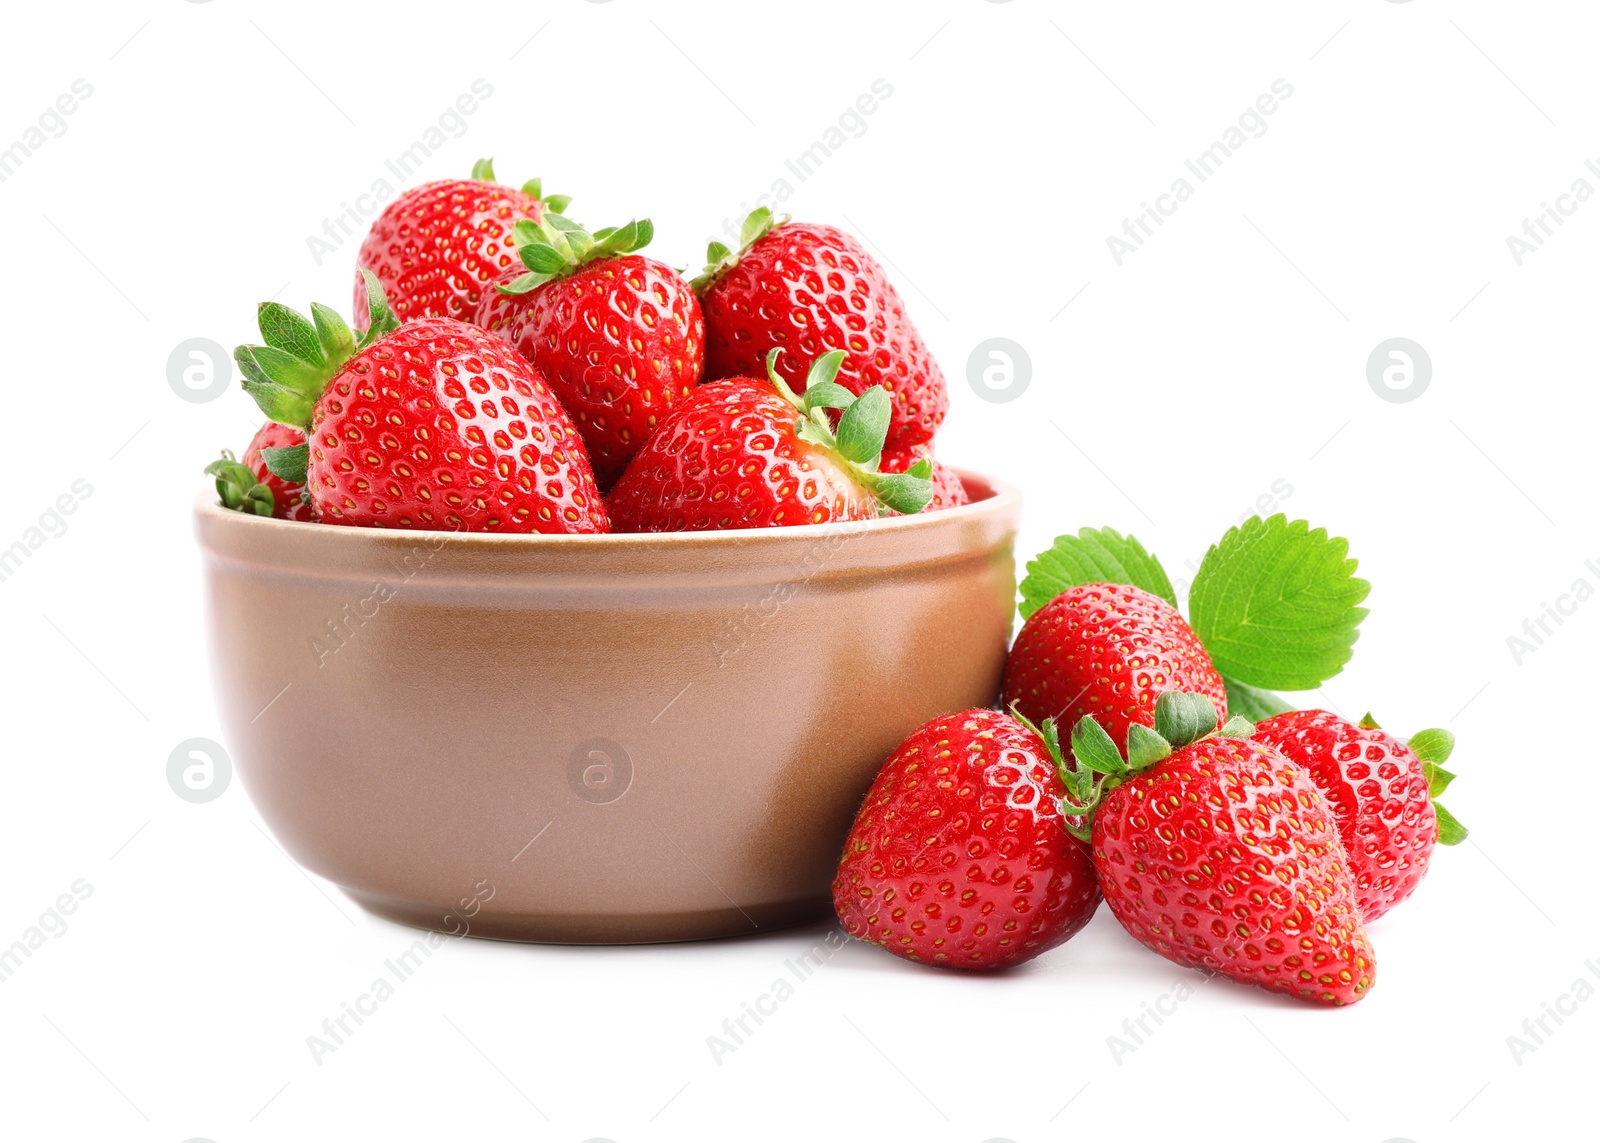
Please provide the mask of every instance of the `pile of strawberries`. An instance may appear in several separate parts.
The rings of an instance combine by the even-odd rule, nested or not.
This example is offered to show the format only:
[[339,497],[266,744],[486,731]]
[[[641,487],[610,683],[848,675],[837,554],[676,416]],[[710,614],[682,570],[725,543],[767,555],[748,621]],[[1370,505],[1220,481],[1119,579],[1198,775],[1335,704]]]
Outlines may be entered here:
[[932,458],[932,441],[949,405],[944,378],[881,267],[854,238],[832,227],[790,222],[759,208],[745,221],[738,251],[713,242],[705,270],[692,281],[641,252],[654,235],[649,219],[590,232],[567,217],[568,198],[544,195],[537,179],[518,189],[498,184],[486,160],[467,179],[429,183],[400,195],[376,220],[358,252],[354,329],[330,308],[314,304],[309,318],[274,302],[259,306],[260,344],[235,351],[245,387],[268,419],[239,459],[226,452],[207,468],[224,506],[263,516],[334,525],[513,533],[653,532],[800,525],[918,512],[966,503],[962,482]]
[[1267,686],[1312,689],[1348,660],[1368,585],[1355,577],[1342,540],[1280,516],[1244,522],[1208,552],[1190,594],[1191,625],[1178,610],[1167,575],[1137,541],[1105,528],[1063,537],[1032,565],[1022,587],[1025,621],[1006,662],[1001,711],[970,710],[937,718],[915,731],[884,763],[849,834],[834,885],[834,904],[847,932],[914,962],[987,971],[1018,964],[1062,943],[1085,926],[1103,898],[1126,931],[1148,948],[1180,964],[1325,1004],[1348,1004],[1365,996],[1375,981],[1375,957],[1364,926],[1414,893],[1438,843],[1458,843],[1467,833],[1433,798],[1448,785],[1452,734],[1429,729],[1402,741],[1366,717],[1354,723],[1328,710],[1294,710]]

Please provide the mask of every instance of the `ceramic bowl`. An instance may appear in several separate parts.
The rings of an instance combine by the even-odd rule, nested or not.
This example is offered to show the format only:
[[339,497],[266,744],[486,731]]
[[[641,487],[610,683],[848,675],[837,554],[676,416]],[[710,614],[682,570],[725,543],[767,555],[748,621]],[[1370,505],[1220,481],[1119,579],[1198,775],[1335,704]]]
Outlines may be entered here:
[[385,531],[272,521],[224,510],[208,498],[196,506],[210,624],[212,678],[233,763],[263,819],[291,856],[375,914],[418,927],[504,939],[569,943],[655,942],[748,934],[830,915],[830,882],[854,812],[885,756],[913,729],[934,715],[992,703],[997,696],[1013,611],[1017,491],[967,473],[970,506],[861,524],[664,535],[523,536]]

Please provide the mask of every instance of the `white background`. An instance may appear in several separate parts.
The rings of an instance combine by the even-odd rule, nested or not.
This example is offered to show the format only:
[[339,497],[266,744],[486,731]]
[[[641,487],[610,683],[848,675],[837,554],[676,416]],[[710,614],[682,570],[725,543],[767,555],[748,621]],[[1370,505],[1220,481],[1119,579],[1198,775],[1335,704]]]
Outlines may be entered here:
[[[16,939],[80,877],[93,894],[0,988],[0,1134],[13,1139],[322,1140],[467,1132],[501,1139],[1004,1138],[1479,1140],[1550,1126],[1586,1107],[1600,1035],[1600,1001],[1586,1001],[1520,1062],[1506,1040],[1584,976],[1600,945],[1593,905],[1591,700],[1600,603],[1586,602],[1519,664],[1506,639],[1594,569],[1595,267],[1600,205],[1585,203],[1519,267],[1505,241],[1600,158],[1596,23],[1587,5],[1442,2],[1096,6],[958,3],[351,5],[134,0],[126,4],[13,6],[6,18],[1,147],[82,77],[94,93],[0,185],[7,435],[0,547],[18,538],[80,478],[94,491],[1,588],[8,738],[0,797],[0,945]],[[934,974],[859,945],[838,954],[736,1052],[714,1063],[706,1041],[826,927],[735,942],[597,951],[452,941],[320,1067],[305,1041],[415,939],[302,874],[270,841],[241,786],[198,806],[168,789],[165,760],[182,739],[222,737],[209,694],[190,513],[207,459],[245,443],[258,417],[237,388],[206,404],[181,400],[167,384],[167,355],[185,339],[248,340],[256,301],[348,305],[353,239],[318,265],[307,244],[480,76],[494,92],[428,162],[422,178],[463,175],[486,154],[509,183],[538,173],[594,224],[652,215],[659,258],[698,267],[706,240],[782,177],[793,186],[785,210],[852,229],[889,265],[952,384],[942,457],[1019,483],[1027,494],[1022,556],[1085,524],[1137,533],[1174,574],[1279,481],[1281,509],[1347,536],[1374,591],[1354,662],[1312,702],[1407,730],[1444,724],[1460,735],[1450,806],[1475,832],[1437,860],[1420,896],[1372,926],[1380,984],[1357,1008],[1325,1012],[1224,983],[1206,986],[1120,1064],[1106,1042],[1183,975],[1124,936],[1105,910],[1071,943],[997,980]],[[1281,77],[1294,95],[1138,252],[1116,265],[1105,241]],[[968,354],[992,336],[1016,340],[1032,359],[1031,386],[1012,403],[983,401],[968,382]],[[1366,381],[1368,353],[1397,335],[1427,348],[1433,381],[1414,402],[1382,400]],[[893,95],[803,184],[785,168],[881,77]]]

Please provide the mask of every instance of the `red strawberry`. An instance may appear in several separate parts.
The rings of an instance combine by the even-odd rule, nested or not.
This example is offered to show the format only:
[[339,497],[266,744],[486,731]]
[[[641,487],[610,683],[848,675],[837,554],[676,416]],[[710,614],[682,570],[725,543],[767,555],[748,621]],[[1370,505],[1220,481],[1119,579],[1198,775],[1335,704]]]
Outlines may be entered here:
[[704,327],[699,303],[688,283],[669,266],[635,253],[654,235],[649,219],[592,235],[557,215],[550,215],[541,228],[525,223],[518,230],[521,258],[529,272],[504,278],[496,289],[485,293],[473,320],[485,328],[498,331],[544,374],[572,417],[585,442],[601,488],[609,488],[670,407],[685,397],[701,379],[704,363]]
[[891,450],[886,448],[880,462],[879,471],[887,473],[904,473],[919,461],[927,460],[931,466],[930,481],[933,491],[932,498],[921,511],[928,512],[969,504],[970,499],[960,478],[954,471],[934,458],[931,447],[926,444],[916,444]]
[[319,520],[333,524],[461,531],[587,533],[608,531],[608,521],[582,445],[569,419],[538,373],[506,341],[475,326],[439,316],[398,324],[375,277],[366,273],[370,326],[358,343],[345,322],[326,307],[314,305],[312,322],[273,302],[260,307],[259,322],[265,346],[241,346],[234,352],[248,390],[271,419],[306,430],[308,445],[263,453],[271,472],[288,481],[304,480]]
[[[885,510],[918,512],[931,496],[925,464],[897,476],[875,471],[890,413],[887,393],[876,387],[856,397],[832,381],[843,354],[835,351],[818,360],[810,370],[805,396],[797,397],[775,371],[766,379],[730,378],[700,386],[670,412],[634,458],[608,498],[615,531],[651,532],[782,526],[873,519]],[[843,409],[836,431],[828,418],[828,409]]]
[[1439,766],[1448,759],[1455,737],[1445,730],[1428,730],[1413,737],[1409,745],[1365,720],[1360,726],[1327,711],[1311,710],[1276,715],[1257,724],[1254,738],[1271,746],[1309,774],[1331,806],[1354,878],[1361,917],[1369,923],[1412,894],[1424,875],[1436,843],[1453,844],[1465,839],[1466,832],[1448,812],[1431,801],[1454,777]]
[[1376,962],[1356,905],[1355,888],[1332,810],[1308,774],[1270,746],[1250,738],[1250,723],[1235,719],[1216,736],[1216,710],[1207,696],[1167,692],[1156,704],[1155,730],[1133,723],[1127,736],[1127,760],[1090,715],[1076,725],[1071,743],[1076,761],[1065,811],[1089,816],[1094,865],[1111,911],[1133,937],[1171,961],[1317,1002],[1337,1005],[1357,1002],[1371,989]]
[[310,505],[302,495],[304,485],[285,481],[271,473],[261,455],[263,448],[292,448],[306,444],[305,434],[300,430],[269,421],[264,423],[252,438],[241,458],[241,463],[250,468],[259,482],[267,486],[273,493],[275,504],[274,517],[299,521],[311,521],[315,519]]
[[431,182],[402,192],[375,220],[358,253],[354,311],[360,319],[366,294],[360,271],[375,273],[401,321],[437,315],[470,322],[481,297],[498,279],[517,265],[513,228],[521,220],[539,223],[547,209],[559,213],[569,202],[568,196],[543,197],[539,180],[531,180],[520,190],[495,183],[491,160],[479,160],[470,178]]
[[901,298],[878,263],[849,235],[830,226],[790,222],[762,207],[745,219],[738,253],[714,242],[708,251],[708,267],[694,280],[704,309],[707,330],[706,363],[709,378],[759,374],[771,349],[781,350],[776,370],[794,387],[802,383],[809,362],[832,350],[844,350],[847,355],[837,382],[857,395],[881,385],[892,397],[893,414],[885,442],[893,448],[930,440],[947,413],[948,396],[942,371],[907,314]]
[[1163,692],[1173,690],[1202,693],[1210,698],[1218,711],[1227,712],[1226,688],[1206,651],[1180,613],[1166,601],[1137,587],[1096,583],[1069,588],[1028,617],[1008,656],[1003,686],[1004,702],[1035,722],[1051,716],[1064,725],[1075,725],[1083,715],[1093,714],[1116,741],[1125,737],[1132,721],[1152,726],[1156,701]]
[[302,495],[304,482],[289,482],[275,475],[268,469],[262,450],[305,446],[304,432],[268,420],[254,434],[241,459],[236,459],[230,451],[223,450],[220,459],[207,466],[204,472],[215,477],[219,500],[223,506],[238,511],[300,522],[314,522],[316,516]]
[[993,710],[972,710],[937,718],[920,727],[889,756],[866,797],[848,837],[833,890],[835,908],[847,933],[912,961],[967,970],[993,970],[1023,962],[1065,942],[1088,922],[1101,899],[1086,845],[1068,832],[1060,808],[1063,793],[1052,724],[1041,733]]

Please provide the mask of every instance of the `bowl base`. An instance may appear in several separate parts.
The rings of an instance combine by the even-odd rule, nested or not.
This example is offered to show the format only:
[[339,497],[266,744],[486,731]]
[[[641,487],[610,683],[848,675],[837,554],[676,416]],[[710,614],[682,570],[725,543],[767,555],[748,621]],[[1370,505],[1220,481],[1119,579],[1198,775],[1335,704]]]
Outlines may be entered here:
[[404,900],[344,888],[344,893],[371,914],[408,926],[442,933],[516,942],[573,945],[615,945],[664,943],[758,935],[810,923],[833,916],[832,898],[825,896],[765,906],[657,914],[589,914],[577,915],[501,912],[485,908],[468,920],[449,916],[437,905]]

